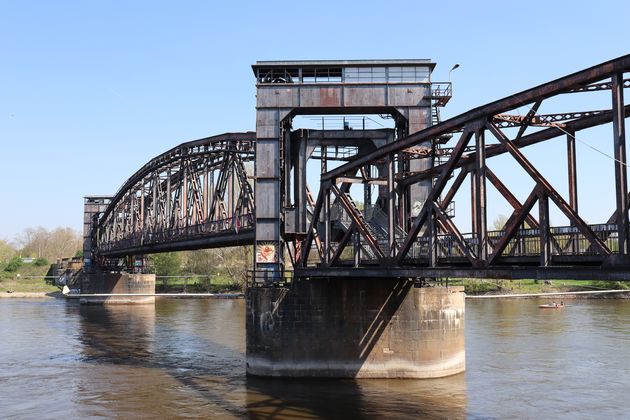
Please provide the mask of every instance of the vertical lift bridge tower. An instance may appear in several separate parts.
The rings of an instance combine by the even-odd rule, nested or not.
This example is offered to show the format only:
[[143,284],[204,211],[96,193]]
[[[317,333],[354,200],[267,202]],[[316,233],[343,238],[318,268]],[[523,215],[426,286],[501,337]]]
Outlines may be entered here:
[[[308,61],[259,61],[252,66],[257,82],[255,195],[256,199],[255,268],[255,282],[261,284],[274,282],[281,278],[285,269],[286,232],[299,233],[307,228],[306,215],[306,184],[297,177],[292,199],[290,174],[292,166],[291,137],[292,119],[298,115],[347,114],[383,114],[391,116],[395,122],[395,138],[399,139],[430,126],[437,118],[437,106],[443,106],[450,97],[450,84],[432,86],[431,73],[435,66],[429,59],[408,60],[336,60]],[[401,201],[401,224],[404,229],[415,209],[421,207],[431,186],[429,179],[412,186]],[[420,171],[433,165],[433,157],[398,162],[399,170]],[[325,161],[326,147],[321,146],[321,156]],[[431,143],[419,147],[432,148]],[[322,172],[327,166],[322,162]]]

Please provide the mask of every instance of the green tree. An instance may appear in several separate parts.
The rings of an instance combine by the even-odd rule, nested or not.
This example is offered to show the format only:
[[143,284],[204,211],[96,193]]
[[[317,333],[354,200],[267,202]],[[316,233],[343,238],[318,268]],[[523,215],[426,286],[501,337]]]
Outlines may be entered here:
[[70,228],[62,228],[60,227],[50,231],[42,227],[35,228],[26,228],[19,239],[22,247],[22,255],[37,258],[44,258],[53,261],[59,258],[64,258],[73,256],[82,245],[82,238],[79,233]]
[[2,264],[9,261],[16,253],[17,252],[15,248],[8,242],[0,239],[0,264]]
[[14,272],[18,270],[23,264],[22,259],[18,256],[14,256],[9,262],[5,268],[5,271],[10,272]]
[[220,267],[226,270],[232,281],[236,284],[243,285],[247,278],[247,272],[251,269],[252,257],[252,247],[246,246],[239,246],[241,247],[222,248],[216,249],[220,263]]
[[33,261],[33,263],[34,265],[40,267],[49,265],[49,261],[45,258],[38,258]]
[[217,250],[203,249],[205,250],[197,250],[184,253],[184,271],[187,273],[201,275],[211,275],[216,272],[220,264],[217,254]]
[[182,259],[180,253],[176,252],[170,252],[168,253],[154,254],[150,256],[150,261],[152,265],[154,273],[159,276],[175,276],[180,275],[182,267]]

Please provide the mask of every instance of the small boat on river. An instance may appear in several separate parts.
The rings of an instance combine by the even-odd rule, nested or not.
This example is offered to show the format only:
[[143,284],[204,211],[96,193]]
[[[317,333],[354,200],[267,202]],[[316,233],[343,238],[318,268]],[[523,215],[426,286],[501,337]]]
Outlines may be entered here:
[[564,308],[564,304],[562,303],[558,303],[560,304],[553,302],[555,303],[547,304],[543,304],[538,306],[539,308],[548,309],[559,309]]

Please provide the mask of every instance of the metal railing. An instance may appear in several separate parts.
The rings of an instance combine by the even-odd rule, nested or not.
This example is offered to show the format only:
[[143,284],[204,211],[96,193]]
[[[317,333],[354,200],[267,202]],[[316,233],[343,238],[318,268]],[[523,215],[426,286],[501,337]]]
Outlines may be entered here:
[[216,234],[223,234],[231,232],[237,234],[242,230],[249,229],[254,226],[254,218],[252,213],[243,215],[177,228],[158,230],[154,232],[147,231],[141,232],[134,232],[118,239],[108,241],[99,243],[99,250],[107,252],[111,250],[139,246],[146,244],[157,244],[170,242],[181,239],[189,239],[201,236]]
[[[550,227],[550,250],[552,256],[585,256],[598,255],[597,250],[585,236],[575,226]],[[520,229],[501,253],[501,257],[536,257],[541,255],[540,229]],[[454,235],[440,233],[437,237],[437,248],[438,258],[465,258],[465,254]],[[617,224],[596,224],[589,226],[598,238],[602,240],[613,254],[618,252],[617,241]],[[429,257],[430,239],[425,236],[417,239],[413,244],[407,256],[406,260],[415,260]],[[478,247],[479,238],[471,232],[462,235],[463,241],[471,253],[475,254]],[[491,252],[493,248],[504,235],[505,230],[488,231],[488,251]],[[397,232],[396,237],[396,243],[400,248],[405,238]],[[338,219],[342,224],[345,219],[347,225],[349,221],[343,216]],[[363,255],[362,259],[373,256],[368,253]],[[373,216],[370,220],[374,220]]]
[[[598,253],[589,240],[575,226],[550,227],[550,247],[552,256],[580,256],[597,255]],[[540,229],[520,229],[509,243],[501,254],[502,257],[533,257],[541,255]],[[465,255],[454,236],[447,234],[439,234],[437,238],[438,258],[459,257],[464,257]],[[597,224],[589,226],[596,236],[603,241],[612,253],[617,253],[617,224]],[[408,259],[428,257],[430,241],[428,237],[420,237],[414,243],[408,255]],[[506,234],[504,230],[488,231],[489,251]],[[473,253],[477,248],[479,239],[472,233],[462,234],[465,244]],[[402,240],[397,240],[398,245],[402,245]]]

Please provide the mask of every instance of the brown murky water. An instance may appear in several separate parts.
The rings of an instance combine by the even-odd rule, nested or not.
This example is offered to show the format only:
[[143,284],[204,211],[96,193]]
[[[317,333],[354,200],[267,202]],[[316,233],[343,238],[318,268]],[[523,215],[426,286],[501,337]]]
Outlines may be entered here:
[[82,306],[61,300],[44,301],[4,299],[0,301],[0,418],[122,417],[169,418],[173,417],[248,418],[534,418],[544,415],[556,418],[621,418],[628,415],[627,400],[630,387],[630,301],[612,300],[575,301],[563,310],[540,310],[535,300],[471,301],[466,302],[467,373],[438,380],[289,380],[249,378],[244,375],[244,302],[227,300],[159,300],[155,306]]

